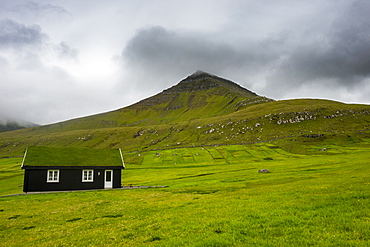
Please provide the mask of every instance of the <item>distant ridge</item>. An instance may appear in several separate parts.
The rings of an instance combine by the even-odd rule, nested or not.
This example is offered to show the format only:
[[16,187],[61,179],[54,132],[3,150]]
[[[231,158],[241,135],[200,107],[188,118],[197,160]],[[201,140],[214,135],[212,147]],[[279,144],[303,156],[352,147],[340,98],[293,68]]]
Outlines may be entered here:
[[20,129],[32,127],[37,127],[38,125],[36,124],[24,121],[16,120],[11,120],[1,121],[0,119],[0,132],[5,132]]

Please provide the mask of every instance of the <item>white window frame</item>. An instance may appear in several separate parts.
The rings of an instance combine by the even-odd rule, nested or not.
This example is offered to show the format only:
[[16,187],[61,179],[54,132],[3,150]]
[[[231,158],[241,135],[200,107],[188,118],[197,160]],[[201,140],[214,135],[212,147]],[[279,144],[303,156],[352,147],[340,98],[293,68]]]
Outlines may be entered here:
[[47,183],[58,183],[59,181],[59,177],[60,171],[58,170],[47,170]]
[[[92,169],[83,169],[82,172],[82,182],[94,182],[94,170]],[[86,177],[85,175],[86,173]]]

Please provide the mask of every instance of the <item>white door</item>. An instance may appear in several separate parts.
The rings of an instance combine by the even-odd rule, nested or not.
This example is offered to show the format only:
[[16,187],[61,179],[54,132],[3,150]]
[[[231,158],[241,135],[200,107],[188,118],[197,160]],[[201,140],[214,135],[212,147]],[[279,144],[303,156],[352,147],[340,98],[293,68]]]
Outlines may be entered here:
[[105,189],[112,188],[113,182],[113,170],[105,170],[105,183],[104,187]]

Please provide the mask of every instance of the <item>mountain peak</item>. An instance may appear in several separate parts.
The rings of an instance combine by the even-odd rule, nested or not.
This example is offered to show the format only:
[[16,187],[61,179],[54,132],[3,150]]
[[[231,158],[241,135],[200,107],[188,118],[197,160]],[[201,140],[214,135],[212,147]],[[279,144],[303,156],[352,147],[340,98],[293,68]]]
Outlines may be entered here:
[[[194,108],[194,105],[198,105],[195,107],[201,107],[207,105],[212,108],[210,102],[214,102],[214,99],[210,100],[212,98],[219,96],[219,100],[221,101],[226,98],[232,101],[227,103],[234,105],[239,101],[247,100],[248,102],[261,103],[272,101],[264,97],[259,96],[255,93],[250,91],[231,81],[199,70],[197,71],[179,82],[179,83],[169,88],[164,90],[160,93],[136,103],[130,107],[137,108],[145,108],[166,105],[165,109],[178,109],[186,107],[190,108]],[[231,108],[229,109],[239,109],[239,107]],[[187,101],[183,98],[189,98]],[[220,111],[224,111],[223,107]]]
[[136,103],[121,110],[124,111],[134,111],[138,114],[143,113],[140,123],[141,125],[143,120],[146,123],[167,123],[174,122],[179,120],[198,119],[207,117],[211,117],[229,114],[251,105],[265,103],[273,100],[259,96],[255,93],[229,80],[198,70],[196,72],[188,76],[175,85],[153,96]]
[[195,77],[207,75],[212,75],[201,70],[198,70],[191,75],[188,77]]
[[208,90],[213,88],[220,87],[236,92],[241,95],[249,97],[259,96],[253,92],[252,92],[229,80],[208,73],[200,70],[198,70],[182,80],[176,85],[164,91],[165,92],[192,92]]
[[187,82],[195,80],[202,79],[208,77],[217,77],[217,76],[207,73],[201,70],[197,70],[197,71],[190,75],[188,77],[181,81],[182,82]]

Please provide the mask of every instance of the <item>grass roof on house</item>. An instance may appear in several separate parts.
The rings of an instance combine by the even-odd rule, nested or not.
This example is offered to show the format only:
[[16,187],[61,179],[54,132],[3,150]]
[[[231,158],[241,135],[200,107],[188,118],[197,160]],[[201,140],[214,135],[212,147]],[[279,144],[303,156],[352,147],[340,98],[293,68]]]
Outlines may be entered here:
[[27,150],[23,163],[23,166],[91,166],[123,166],[123,162],[121,156],[120,150],[116,149],[91,149],[87,148],[55,147],[29,146]]

